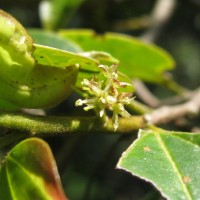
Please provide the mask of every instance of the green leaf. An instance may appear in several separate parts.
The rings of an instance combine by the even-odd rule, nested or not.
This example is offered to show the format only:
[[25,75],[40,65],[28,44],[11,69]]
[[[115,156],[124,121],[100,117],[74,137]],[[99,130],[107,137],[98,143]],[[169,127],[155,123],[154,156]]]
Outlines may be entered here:
[[194,133],[180,132],[173,132],[173,135],[177,135],[176,136],[186,140],[186,141],[190,141],[190,142],[199,146],[200,146],[200,134],[198,133]]
[[162,75],[164,71],[173,69],[174,65],[174,61],[168,53],[162,49],[154,45],[150,44],[146,44],[137,39],[133,37],[121,34],[113,33],[107,33],[103,35],[99,35],[94,32],[90,30],[75,30],[62,30],[58,33],[66,39],[70,39],[74,41],[83,48],[84,51],[89,51],[93,50],[98,51],[104,51],[109,53],[116,58],[119,59],[120,63],[119,70],[123,73],[132,78],[139,78],[146,81],[159,82],[163,80]]
[[139,138],[124,152],[118,163],[117,167],[126,170],[132,174],[152,183],[162,194],[165,197],[170,200],[195,200],[199,198],[200,188],[200,172],[199,168],[200,164],[200,147],[192,142],[177,136],[177,134],[182,135],[179,133],[163,131],[161,132],[156,132],[142,131]]
[[35,44],[34,43],[34,47],[35,49],[33,53],[33,56],[38,64],[50,67],[65,69],[68,67],[74,66],[76,65],[85,66],[89,69],[93,70],[97,67],[99,63],[97,60],[76,54],[71,52],[58,49],[46,46]]
[[20,108],[2,99],[0,99],[0,110],[7,111],[18,111],[19,109]]
[[24,108],[47,108],[55,106],[65,100],[71,93],[71,87],[75,82],[77,77],[79,66],[86,66],[90,69],[96,69],[99,62],[97,60],[88,58],[74,53],[45,46],[34,44],[33,43],[32,39],[21,24],[6,12],[0,10],[0,37],[1,41],[0,46],[0,99],[17,107]]
[[[62,52],[59,54],[60,51],[45,47],[38,47],[33,54],[33,55],[40,58],[35,58],[37,62],[32,70],[26,76],[22,74],[15,76],[15,72],[16,70],[12,63],[14,62],[11,57],[6,51],[8,57],[1,57],[0,61],[5,63],[2,66],[5,70],[0,78],[1,82],[0,87],[0,97],[4,100],[10,103],[19,107],[28,108],[41,108],[52,107],[56,105],[64,100],[70,95],[71,91],[71,85],[75,83],[78,70],[78,66],[74,65],[78,62],[74,56],[74,54],[66,58],[58,56],[61,55],[66,56]],[[45,59],[51,57],[56,59],[52,63],[52,59],[48,60],[49,65],[45,65]],[[27,65],[20,63],[21,67],[26,71]],[[58,57],[48,54],[49,50],[53,54],[55,53]],[[4,62],[7,58],[11,62]],[[37,54],[39,48],[41,55]],[[13,69],[11,70],[6,70],[6,67]],[[43,60],[40,56],[46,56]],[[42,50],[46,48],[48,50]],[[55,66],[58,62],[58,66]],[[59,61],[64,61],[62,62],[59,63]]]
[[74,42],[73,41],[64,39],[58,36],[58,34],[56,34],[53,32],[46,31],[38,29],[29,29],[28,31],[30,35],[33,39],[34,43],[46,46],[54,47],[55,48],[72,52],[77,53],[82,51],[81,47],[79,46]]
[[66,200],[66,198],[61,187],[60,180],[52,153],[47,143],[40,139],[32,138],[24,141],[14,147],[9,153],[3,163],[0,169],[0,199],[9,200],[62,200]]
[[[20,77],[25,77],[31,72],[34,67],[35,62],[34,59],[31,54],[33,49],[32,44],[33,43],[32,39],[24,28],[17,20],[7,13],[1,10],[0,11],[0,36],[1,40],[0,45],[0,62],[1,68],[0,75],[5,77],[4,78],[4,79],[8,79],[8,78],[14,81],[16,79]],[[27,67],[22,67],[25,66]]]

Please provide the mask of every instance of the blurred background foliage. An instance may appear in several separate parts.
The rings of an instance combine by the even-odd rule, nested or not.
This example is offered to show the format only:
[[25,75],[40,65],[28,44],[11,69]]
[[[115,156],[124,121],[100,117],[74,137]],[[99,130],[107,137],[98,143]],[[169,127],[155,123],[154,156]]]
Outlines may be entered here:
[[[151,185],[132,176],[125,172],[115,169],[115,166],[121,154],[132,142],[136,137],[136,132],[131,135],[124,136],[114,135],[94,135],[55,137],[46,139],[52,148],[55,156],[65,192],[73,200],[94,200],[107,200],[111,199],[120,200],[127,200],[131,199],[138,200],[151,200],[162,199],[157,191]],[[100,33],[109,31],[125,33],[138,37],[142,37],[151,27],[151,23],[149,23],[149,17],[157,1],[155,0],[107,0],[53,0],[49,2],[55,7],[54,22],[45,25],[40,19],[39,6],[42,2],[38,0],[1,0],[0,8],[10,13],[22,23],[26,28],[39,28],[54,29],[65,28],[88,28],[93,29]],[[196,89],[200,84],[200,58],[199,54],[200,50],[200,0],[177,0],[175,3],[175,8],[169,19],[159,32],[154,40],[155,43],[168,51],[174,58],[176,62],[176,68],[172,73],[175,80],[180,84],[190,89]],[[70,99],[53,109],[46,111],[49,114],[64,114],[66,115],[75,114],[81,110],[68,105],[74,104],[75,96],[72,96]],[[147,85],[151,90],[159,98],[166,96],[165,91],[158,86]]]

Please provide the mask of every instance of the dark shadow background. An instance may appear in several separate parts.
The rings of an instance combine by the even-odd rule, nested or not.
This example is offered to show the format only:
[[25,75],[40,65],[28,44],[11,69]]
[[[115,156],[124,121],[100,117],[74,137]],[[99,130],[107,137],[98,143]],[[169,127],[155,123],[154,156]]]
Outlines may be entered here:
[[[103,135],[68,136],[49,138],[45,138],[52,148],[55,157],[57,162],[64,189],[71,200],[158,200],[162,198],[152,185],[132,176],[125,172],[115,169],[116,164],[121,154],[132,142],[137,137],[137,132],[132,135],[124,136],[114,135]],[[175,10],[168,21],[155,39],[155,43],[168,51],[174,58],[176,62],[176,68],[172,73],[175,80],[180,84],[190,89],[196,89],[200,84],[200,0],[178,0]],[[128,20],[134,18],[137,23],[145,16],[150,14],[155,4],[156,0],[87,0],[79,8],[65,28],[90,28],[94,29],[98,32],[103,32],[110,31],[126,33],[138,37],[142,36],[150,27],[140,24],[133,26],[133,28],[117,27],[116,24],[122,20]],[[36,0],[1,0],[0,4],[0,8],[10,13],[15,17],[26,27],[32,27],[41,28],[38,12],[38,5],[40,1]],[[73,97],[54,109],[47,111],[51,114],[62,114],[66,112],[66,115],[78,111],[74,108],[68,105],[74,102],[75,97]],[[157,97],[161,97],[165,96],[164,91],[160,87],[150,85],[148,86]]]

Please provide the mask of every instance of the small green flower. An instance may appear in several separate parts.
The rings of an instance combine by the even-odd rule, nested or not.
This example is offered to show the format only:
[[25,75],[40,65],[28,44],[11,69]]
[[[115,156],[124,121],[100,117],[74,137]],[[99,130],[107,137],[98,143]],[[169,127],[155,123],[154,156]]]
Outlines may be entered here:
[[81,84],[83,85],[82,90],[83,90],[88,94],[89,98],[83,100],[79,99],[76,101],[75,105],[77,106],[81,106],[86,105],[83,110],[87,111],[91,109],[94,109],[99,116],[102,117],[107,117],[106,110],[112,111],[113,113],[112,119],[115,132],[118,127],[118,119],[119,115],[123,117],[130,117],[130,114],[125,110],[124,105],[129,104],[130,104],[133,99],[132,94],[133,93],[123,92],[120,93],[118,89],[123,88],[127,86],[133,86],[130,84],[125,82],[121,82],[118,80],[117,65],[108,66],[104,65],[99,65],[99,68],[103,74],[105,79],[103,80],[98,80],[96,76],[95,76],[90,80],[84,79]]

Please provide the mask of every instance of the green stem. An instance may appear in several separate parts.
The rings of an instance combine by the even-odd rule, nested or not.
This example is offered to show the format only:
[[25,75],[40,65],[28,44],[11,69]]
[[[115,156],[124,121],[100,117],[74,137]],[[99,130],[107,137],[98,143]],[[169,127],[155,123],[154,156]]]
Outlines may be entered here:
[[131,131],[139,129],[145,127],[146,124],[142,116],[138,116],[127,118],[119,118],[119,126],[116,132],[114,132],[112,121],[110,119],[105,127],[104,124],[99,118],[95,117],[74,117],[52,116],[34,116],[30,115],[20,114],[7,113],[1,112],[0,115],[0,127],[14,130],[25,133],[27,135],[35,136],[58,135],[72,134],[76,133],[80,134],[89,133],[95,134],[96,133],[111,133],[115,134],[117,133],[122,134],[131,133]]
[[126,108],[132,112],[135,112],[136,114],[140,114],[140,115],[152,112],[152,109],[149,107],[135,100],[130,103],[131,104],[126,105]]

